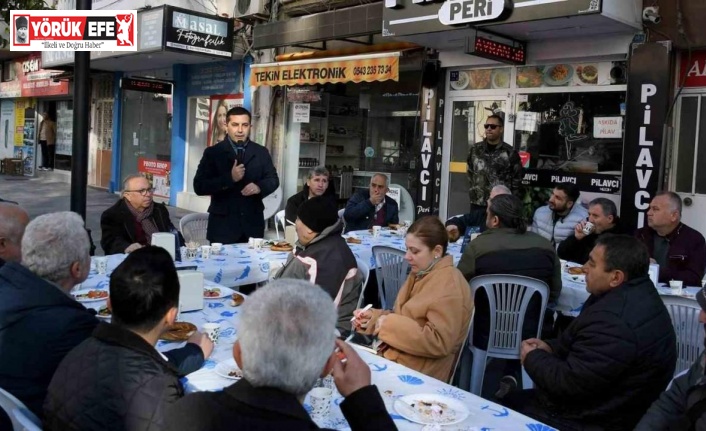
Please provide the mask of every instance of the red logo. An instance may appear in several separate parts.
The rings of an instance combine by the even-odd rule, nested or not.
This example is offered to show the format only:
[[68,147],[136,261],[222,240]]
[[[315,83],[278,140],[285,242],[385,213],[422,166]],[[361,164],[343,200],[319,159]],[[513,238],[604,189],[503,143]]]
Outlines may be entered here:
[[124,15],[116,15],[117,35],[117,44],[120,46],[134,46],[135,37],[132,24],[133,16],[132,14],[128,14]]

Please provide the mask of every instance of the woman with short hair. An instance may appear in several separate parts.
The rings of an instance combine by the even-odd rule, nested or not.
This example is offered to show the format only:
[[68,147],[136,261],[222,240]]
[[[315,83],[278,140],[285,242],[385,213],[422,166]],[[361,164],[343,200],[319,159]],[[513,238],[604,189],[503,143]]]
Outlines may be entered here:
[[444,225],[437,217],[429,216],[416,220],[409,229],[405,239],[407,249],[405,257],[411,268],[411,272],[397,296],[393,310],[356,310],[354,324],[356,331],[376,335],[382,343],[377,352],[386,358],[446,382],[452,374],[456,357],[466,337],[473,307],[469,285],[459,270],[455,268],[452,256],[447,254],[448,237]]

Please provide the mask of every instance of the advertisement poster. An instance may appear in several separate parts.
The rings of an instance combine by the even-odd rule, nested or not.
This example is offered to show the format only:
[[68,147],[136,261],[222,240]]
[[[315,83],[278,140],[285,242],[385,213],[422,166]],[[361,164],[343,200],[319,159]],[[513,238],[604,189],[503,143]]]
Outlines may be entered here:
[[208,137],[207,146],[212,146],[225,139],[226,135],[226,114],[232,107],[243,106],[243,94],[232,94],[230,95],[219,95],[211,96],[210,107]]
[[154,159],[138,158],[138,172],[144,175],[151,183],[154,190],[154,197],[170,198],[170,187],[171,163],[168,161],[163,161]]
[[14,141],[15,109],[14,100],[2,100],[0,104],[0,159],[11,158],[14,156]]
[[25,176],[34,176],[36,152],[36,100],[27,98],[25,99],[17,99],[15,102],[15,121],[14,158],[23,159],[24,162],[23,167]]
[[70,156],[72,155],[73,135],[73,105],[72,101],[59,101],[57,104],[57,121],[56,154]]

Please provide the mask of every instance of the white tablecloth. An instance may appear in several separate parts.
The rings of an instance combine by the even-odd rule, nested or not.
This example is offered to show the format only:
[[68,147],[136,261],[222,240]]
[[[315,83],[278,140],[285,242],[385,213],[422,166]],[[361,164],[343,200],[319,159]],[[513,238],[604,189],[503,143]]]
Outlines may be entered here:
[[[266,248],[259,251],[249,248],[247,244],[235,244],[233,245],[224,245],[220,255],[211,255],[209,259],[196,258],[190,260],[186,259],[181,262],[175,262],[176,267],[197,266],[197,270],[204,273],[204,279],[229,287],[233,287],[262,282],[268,279],[271,264],[278,262],[285,263],[289,252],[273,252]],[[82,284],[82,288],[108,288],[108,275],[126,258],[127,254],[108,255],[108,273],[99,275],[95,270],[95,265],[92,265],[92,269],[87,280]]]
[[[379,389],[391,415],[400,431],[409,430],[421,430],[422,426],[411,422],[398,415],[392,406],[395,399],[403,395],[429,393],[442,395],[462,401],[472,414],[463,422],[455,426],[445,426],[443,430],[540,430],[545,431],[553,429],[534,420],[506,408],[390,361],[361,350],[358,352],[371,368],[373,382]],[[232,359],[232,344],[236,341],[239,316],[239,307],[231,307],[228,300],[211,300],[203,311],[182,313],[181,319],[193,323],[200,328],[205,322],[217,322],[221,324],[220,340],[211,357],[207,360],[202,369],[187,376],[184,381],[187,391],[217,391],[235,382],[219,376],[213,371],[217,363]],[[334,391],[330,416],[319,422],[320,426],[344,430],[349,428],[338,406],[344,399]],[[157,347],[162,350],[180,347],[182,343],[171,343],[160,341]],[[309,408],[308,398],[305,402],[305,408]]]

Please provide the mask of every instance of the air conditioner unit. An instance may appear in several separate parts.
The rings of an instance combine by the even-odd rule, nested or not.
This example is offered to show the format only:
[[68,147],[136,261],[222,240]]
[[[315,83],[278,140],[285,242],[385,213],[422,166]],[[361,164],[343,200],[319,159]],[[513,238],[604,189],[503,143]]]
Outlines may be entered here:
[[265,9],[267,5],[267,0],[236,0],[233,13],[233,17],[237,19],[243,18],[248,19],[267,19],[269,15]]

